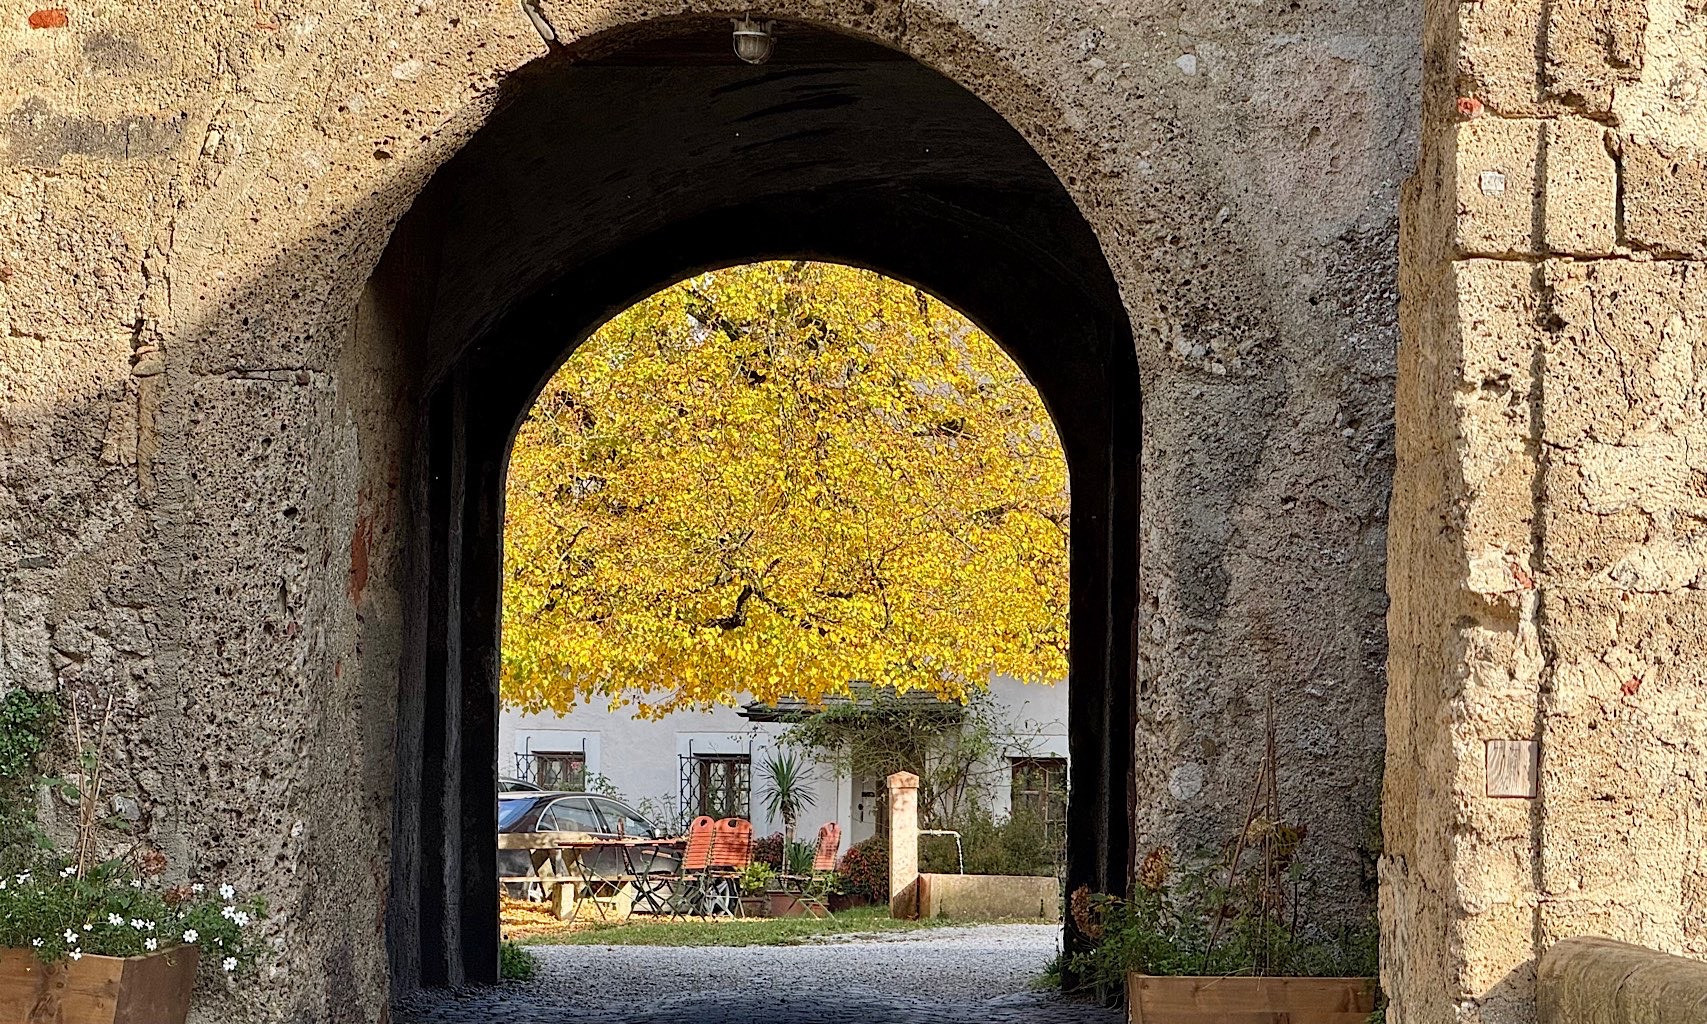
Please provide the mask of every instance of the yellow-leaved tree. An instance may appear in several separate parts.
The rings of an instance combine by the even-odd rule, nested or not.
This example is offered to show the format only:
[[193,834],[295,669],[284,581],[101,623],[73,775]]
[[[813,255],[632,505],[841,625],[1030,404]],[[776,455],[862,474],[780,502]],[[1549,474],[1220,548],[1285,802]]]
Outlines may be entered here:
[[1032,681],[1064,679],[1066,667],[1068,479],[1059,440],[1035,390],[995,343],[952,309],[913,287],[862,269],[815,262],[770,262],[709,272],[665,289],[611,319],[555,373],[519,431],[508,470],[501,693],[506,704],[539,712],[597,699],[635,703],[641,715],[732,701],[744,690],[765,701],[794,696],[812,703],[858,682],[962,696],[997,672]]

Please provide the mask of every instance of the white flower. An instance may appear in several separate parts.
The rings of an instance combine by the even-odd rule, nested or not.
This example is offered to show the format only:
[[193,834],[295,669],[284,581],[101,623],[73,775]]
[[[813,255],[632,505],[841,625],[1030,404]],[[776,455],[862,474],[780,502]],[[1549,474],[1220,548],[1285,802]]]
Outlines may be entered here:
[[199,934],[194,928],[183,931],[182,941],[187,944],[192,944],[198,942]]
[[243,911],[237,911],[232,917],[233,922],[240,927],[246,926],[251,922],[248,914]]
[[69,957],[73,960],[80,960],[84,955],[81,950],[73,950],[69,952]]
[[156,922],[151,920],[144,922],[145,930],[152,931],[156,930]]
[[222,908],[221,915],[227,919],[232,919],[235,913],[235,907],[229,905]]
[[205,888],[203,884],[198,882],[191,885],[191,889],[192,893],[199,894],[203,892]]
[[234,899],[235,893],[234,887],[229,884],[222,884],[219,888],[219,893],[222,898],[228,901]]
[[79,935],[73,930],[68,928],[63,933],[65,940],[67,944],[76,944],[79,940]]
[[91,932],[94,927],[92,923],[85,923],[82,927],[84,932]]
[[25,872],[15,875],[18,884],[23,884],[29,881],[31,873]]
[[144,929],[145,922],[140,919],[131,919],[130,926],[135,930],[140,931]]
[[7,885],[6,879],[0,876],[0,890],[6,889]]
[[136,879],[132,879],[130,884],[134,888],[140,889],[144,886],[140,878]]
[[236,958],[227,956],[222,962],[223,969],[227,972],[231,972],[236,969],[238,962]]
[[43,947],[43,939],[38,937],[32,940],[32,946],[38,948]]
[[109,913],[107,920],[110,926],[122,926],[124,923],[124,919],[119,915],[115,913]]
[[76,870],[75,866],[68,865],[60,871],[60,878],[68,878],[75,874]]
[[145,949],[152,952],[158,949],[158,940],[151,937],[144,941]]

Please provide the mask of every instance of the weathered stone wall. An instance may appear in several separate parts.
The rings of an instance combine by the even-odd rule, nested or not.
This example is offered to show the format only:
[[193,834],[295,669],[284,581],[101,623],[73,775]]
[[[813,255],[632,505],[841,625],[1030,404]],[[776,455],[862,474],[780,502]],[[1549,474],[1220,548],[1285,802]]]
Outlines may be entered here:
[[[68,4],[64,27],[29,28],[30,4],[0,6],[13,57],[4,76],[6,209],[0,227],[6,588],[0,646],[8,684],[47,688],[72,678],[124,693],[120,784],[142,802],[141,835],[170,854],[174,873],[220,874],[271,897],[279,963],[235,1004],[263,1019],[375,1019],[383,1002],[385,893],[404,496],[416,486],[403,456],[420,394],[405,310],[389,308],[382,281],[363,291],[392,226],[430,173],[482,123],[504,78],[543,50],[520,6],[457,0],[390,3],[132,4]],[[1401,3],[1178,9],[1165,5],[986,7],[971,3],[821,5],[789,0],[771,13],[875,34],[967,85],[1026,135],[1082,204],[1127,294],[1147,379],[1142,841],[1173,841],[1185,822],[1232,819],[1260,732],[1249,714],[1274,686],[1287,750],[1287,794],[1327,845],[1355,842],[1369,815],[1380,745],[1382,527],[1389,459],[1395,184],[1410,160],[1417,61],[1414,11]],[[560,35],[571,40],[664,13],[643,4],[545,4]],[[1355,906],[1354,860],[1339,856],[1324,890]]]
[[[1704,332],[1699,145],[1707,126],[1699,100],[1707,69],[1698,11],[1677,3],[1603,2],[1429,7],[1422,162],[1408,199],[1401,285],[1405,327],[1397,405],[1400,430],[1388,583],[1393,597],[1388,735],[1407,737],[1389,750],[1383,878],[1384,973],[1397,1020],[1533,1021],[1536,957],[1562,936],[1601,933],[1697,956],[1707,953],[1703,921],[1703,773],[1707,771],[1707,709],[1703,703],[1699,535]],[[1531,787],[1502,787],[1492,767],[1507,741],[1536,745],[1540,769]]]
[[1603,939],[1577,938],[1556,942],[1541,959],[1538,975],[1537,1007],[1539,1024],[1694,1024],[1707,1019],[1707,963],[1658,953],[1640,946]]
[[[873,35],[964,84],[1014,125],[1057,173],[1097,233],[1131,311],[1145,383],[1138,845],[1216,840],[1241,813],[1271,692],[1282,741],[1283,793],[1321,841],[1324,897],[1349,914],[1382,742],[1383,568],[1392,598],[1384,917],[1395,1020],[1528,1019],[1537,942],[1596,929],[1695,954],[1703,950],[1701,642],[1695,640],[1699,303],[1703,229],[1700,13],[1679,1],[1432,5],[1424,39],[1414,5],[1375,2],[1199,5],[778,0],[768,13]],[[64,21],[5,0],[0,232],[0,686],[98,688],[121,697],[120,788],[138,799],[140,836],[167,852],[174,872],[220,875],[270,896],[279,958],[256,983],[197,1012],[265,1020],[380,1020],[395,716],[428,712],[396,705],[404,596],[419,569],[399,561],[422,479],[409,457],[423,388],[420,314],[375,264],[422,183],[487,119],[503,83],[544,49],[519,5],[478,0],[66,3]],[[1481,798],[1484,739],[1539,739],[1544,753],[1539,801]],[[668,14],[723,12],[709,3],[543,2],[567,41]],[[1423,164],[1406,230],[1407,339],[1393,396],[1396,184],[1414,163],[1421,99]],[[1400,482],[1387,526],[1395,418]],[[398,275],[431,269],[394,252]]]

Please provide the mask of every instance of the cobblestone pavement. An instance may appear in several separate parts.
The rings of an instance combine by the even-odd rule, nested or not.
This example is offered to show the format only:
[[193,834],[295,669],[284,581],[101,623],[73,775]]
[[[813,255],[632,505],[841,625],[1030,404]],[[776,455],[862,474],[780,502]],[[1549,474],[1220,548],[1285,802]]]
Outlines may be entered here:
[[1120,1012],[1031,990],[1031,984],[1055,954],[1060,934],[1056,926],[991,925],[852,937],[807,945],[760,947],[532,946],[541,966],[536,980],[435,996],[399,1006],[392,1018],[399,1024],[916,1024],[1120,1024]]

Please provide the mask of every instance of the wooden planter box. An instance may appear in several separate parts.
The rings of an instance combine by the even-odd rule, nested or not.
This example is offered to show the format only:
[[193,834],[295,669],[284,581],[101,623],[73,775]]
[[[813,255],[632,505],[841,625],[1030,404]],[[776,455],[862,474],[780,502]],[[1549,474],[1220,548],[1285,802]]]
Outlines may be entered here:
[[145,956],[126,958],[87,955],[78,960],[64,959],[46,966],[29,950],[0,950],[0,1024],[183,1024],[187,1014],[198,961],[198,950],[193,946],[180,946]]
[[1374,978],[1210,977],[1156,976],[1133,974],[1128,977],[1129,1021],[1133,1024],[1362,1024],[1374,1009],[1376,985]]

